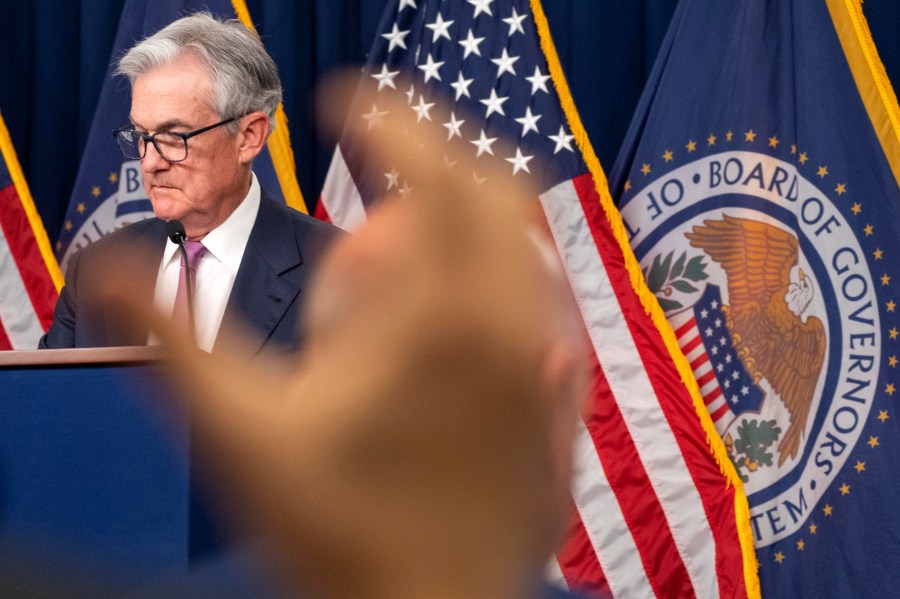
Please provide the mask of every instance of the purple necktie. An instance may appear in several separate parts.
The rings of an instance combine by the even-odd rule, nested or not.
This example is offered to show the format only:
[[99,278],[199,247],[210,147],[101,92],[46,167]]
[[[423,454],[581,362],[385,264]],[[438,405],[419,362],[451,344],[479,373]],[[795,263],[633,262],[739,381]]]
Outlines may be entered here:
[[[182,254],[178,286],[173,313],[174,322],[187,326],[191,336],[195,335],[193,314],[190,314],[188,304],[186,275],[184,254]],[[196,274],[200,261],[208,249],[199,241],[184,240],[184,244],[188,260],[188,265],[191,271],[192,289],[192,295],[195,305]]]

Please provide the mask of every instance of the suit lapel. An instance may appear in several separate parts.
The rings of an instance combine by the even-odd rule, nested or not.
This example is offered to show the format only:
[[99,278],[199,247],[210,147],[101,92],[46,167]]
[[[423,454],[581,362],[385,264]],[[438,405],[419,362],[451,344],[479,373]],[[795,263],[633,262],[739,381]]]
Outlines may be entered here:
[[228,302],[222,324],[223,328],[235,322],[251,329],[256,338],[245,340],[246,355],[242,358],[248,361],[255,356],[270,337],[300,292],[302,258],[291,219],[281,214],[282,208],[263,192],[257,217],[251,232]]

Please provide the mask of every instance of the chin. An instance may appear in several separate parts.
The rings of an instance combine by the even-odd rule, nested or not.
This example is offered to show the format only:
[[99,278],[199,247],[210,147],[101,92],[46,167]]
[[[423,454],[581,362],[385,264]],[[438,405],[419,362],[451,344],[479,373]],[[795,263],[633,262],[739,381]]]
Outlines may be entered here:
[[157,218],[167,221],[175,219],[182,219],[186,216],[187,212],[181,204],[165,198],[155,197],[150,198],[153,211]]
[[156,217],[162,220],[167,221],[176,220],[181,220],[183,215],[178,212],[170,210],[163,209],[159,209],[155,207],[153,211]]

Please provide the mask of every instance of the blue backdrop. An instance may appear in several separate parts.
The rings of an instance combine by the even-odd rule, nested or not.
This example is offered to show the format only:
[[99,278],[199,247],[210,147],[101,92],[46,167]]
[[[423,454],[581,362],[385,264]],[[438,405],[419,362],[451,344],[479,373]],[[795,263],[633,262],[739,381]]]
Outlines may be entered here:
[[[0,0],[0,106],[52,244],[57,240],[102,83],[116,31],[123,0]],[[677,0],[544,0],[543,4],[579,111],[605,169],[610,169],[676,5]],[[315,140],[312,90],[325,73],[338,66],[362,62],[371,43],[385,4],[381,0],[247,0],[248,8],[280,70],[285,90],[285,109],[288,116],[301,189],[310,207],[315,204],[333,149]],[[863,7],[889,75],[895,82],[900,75],[900,12],[896,0],[867,0]]]

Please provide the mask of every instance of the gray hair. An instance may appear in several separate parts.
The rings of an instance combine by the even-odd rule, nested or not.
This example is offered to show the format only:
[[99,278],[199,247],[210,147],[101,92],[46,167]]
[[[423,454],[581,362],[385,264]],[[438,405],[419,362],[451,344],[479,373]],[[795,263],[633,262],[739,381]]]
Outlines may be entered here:
[[[193,54],[209,70],[213,89],[210,108],[214,109],[222,118],[239,117],[254,111],[264,112],[270,116],[270,132],[275,128],[275,111],[282,99],[282,89],[276,66],[256,33],[235,19],[220,21],[207,12],[199,12],[173,22],[161,30],[137,43],[119,60],[115,74],[127,77],[132,87],[139,76],[155,68],[169,64],[184,55]],[[237,129],[236,122],[225,126],[233,134]]]

